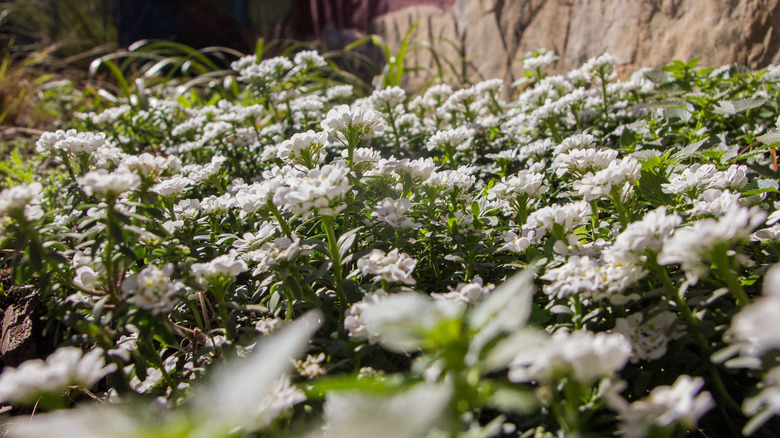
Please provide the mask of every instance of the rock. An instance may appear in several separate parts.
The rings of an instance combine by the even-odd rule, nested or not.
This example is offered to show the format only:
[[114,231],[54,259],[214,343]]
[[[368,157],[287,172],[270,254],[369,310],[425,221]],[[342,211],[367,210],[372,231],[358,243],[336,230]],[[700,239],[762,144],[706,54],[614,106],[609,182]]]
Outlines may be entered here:
[[0,328],[0,352],[4,365],[16,367],[26,360],[36,358],[38,350],[36,330],[37,326],[36,322],[40,320],[40,301],[35,297],[27,297],[14,304],[10,304],[5,310]]
[[[419,23],[413,35],[418,47],[408,57],[407,65],[421,67],[423,71],[410,75],[409,81],[417,84],[442,76],[448,80],[467,78],[472,82],[487,78],[499,77],[511,82],[522,74],[522,64],[519,60],[526,53],[542,47],[559,52],[560,60],[551,69],[553,73],[561,73],[578,67],[589,58],[608,52],[616,55],[623,71],[646,67],[658,68],[675,59],[688,60],[699,57],[701,66],[717,66],[737,62],[757,69],[780,61],[780,0],[457,0],[447,12],[431,6],[414,6],[382,16],[374,20],[371,30],[384,38],[391,48],[397,49],[406,32],[415,23]],[[428,46],[441,58],[438,63]]]

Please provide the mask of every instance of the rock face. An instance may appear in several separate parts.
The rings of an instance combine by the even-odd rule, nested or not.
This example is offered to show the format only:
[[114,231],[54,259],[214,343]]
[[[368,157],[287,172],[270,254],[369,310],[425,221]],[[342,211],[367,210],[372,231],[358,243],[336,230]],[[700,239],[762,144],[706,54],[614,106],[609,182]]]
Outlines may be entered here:
[[701,66],[717,66],[729,63],[738,63],[757,68],[780,62],[780,0],[456,0],[453,6],[445,11],[431,6],[414,6],[382,16],[374,20],[372,31],[382,36],[391,47],[397,48],[406,33],[414,23],[419,23],[413,34],[414,41],[426,41],[408,56],[408,64],[424,68],[412,74],[409,79],[418,83],[441,74],[455,80],[466,77],[472,81],[499,76],[509,83],[523,73],[522,64],[519,60],[528,52],[543,47],[557,52],[561,58],[553,67],[556,72],[568,71],[579,66],[589,58],[608,52],[616,56],[623,71],[632,71],[640,67],[660,67],[675,59],[688,60],[699,57]]

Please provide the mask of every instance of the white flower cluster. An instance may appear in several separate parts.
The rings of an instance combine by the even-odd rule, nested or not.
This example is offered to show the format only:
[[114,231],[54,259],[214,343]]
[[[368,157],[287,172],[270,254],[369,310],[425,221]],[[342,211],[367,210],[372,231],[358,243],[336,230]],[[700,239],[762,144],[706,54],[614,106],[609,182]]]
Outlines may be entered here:
[[245,253],[242,258],[257,263],[252,275],[256,276],[285,261],[293,261],[297,256],[307,254],[301,250],[300,238],[295,234],[290,237],[280,237],[264,243],[258,249]]
[[336,137],[343,142],[347,142],[352,138],[365,136],[371,133],[378,134],[383,133],[385,126],[380,113],[370,109],[362,108],[351,108],[347,105],[339,105],[329,111],[325,119],[321,122],[321,126],[325,132]]
[[587,385],[602,377],[606,377],[622,369],[631,357],[632,349],[630,342],[621,334],[596,333],[581,331],[570,333],[560,331],[538,345],[530,346],[517,354],[509,365],[509,379],[514,382],[549,381],[567,375]]
[[667,240],[658,256],[658,263],[662,265],[680,264],[685,271],[688,278],[694,284],[708,272],[708,268],[702,263],[702,259],[708,259],[719,244],[728,246],[735,242],[748,241],[751,232],[765,220],[766,213],[755,207],[750,209],[741,207],[729,211],[718,219],[708,218],[697,221],[688,226],[676,229],[671,237]]
[[121,282],[121,290],[126,299],[132,304],[158,314],[172,311],[179,300],[178,295],[184,290],[184,284],[180,281],[170,279],[174,268],[172,264],[167,264],[161,269],[153,265],[149,265]]
[[741,165],[731,165],[726,171],[718,171],[716,166],[712,164],[702,164],[696,163],[683,169],[681,173],[671,177],[669,183],[662,184],[662,188],[664,192],[672,194],[682,194],[686,193],[695,195],[701,191],[708,189],[741,189],[747,182],[747,166]]
[[647,436],[651,427],[664,428],[673,424],[680,424],[687,428],[693,428],[701,417],[714,407],[714,400],[708,391],[700,392],[705,380],[700,377],[691,378],[687,375],[682,375],[670,386],[660,386],[653,389],[647,397],[629,404],[618,395],[612,395],[607,399],[611,407],[619,413],[623,435],[629,438],[641,438]]
[[125,168],[120,168],[113,172],[109,172],[104,169],[100,169],[86,173],[83,177],[79,178],[78,182],[88,196],[95,194],[104,197],[117,196],[125,192],[132,191],[140,185],[141,181],[140,177],[135,173]]
[[232,251],[228,254],[224,254],[217,257],[206,263],[196,263],[191,266],[192,273],[195,277],[209,281],[216,278],[223,277],[235,277],[241,273],[247,271],[248,267],[245,261],[237,258],[237,252]]
[[407,285],[413,285],[417,283],[412,276],[417,261],[406,253],[402,253],[396,248],[387,253],[378,249],[374,249],[368,254],[357,260],[357,270],[366,275],[375,275],[374,281],[383,280],[392,283],[403,283]]
[[316,133],[311,130],[306,132],[294,134],[289,140],[286,140],[280,145],[278,155],[281,159],[291,163],[302,165],[310,169],[316,166],[323,161],[326,155],[324,147],[327,143],[327,133],[323,132]]
[[372,212],[373,217],[389,225],[394,228],[407,229],[416,229],[421,227],[421,224],[413,222],[412,220],[404,215],[410,209],[412,204],[410,199],[406,198],[402,198],[397,200],[387,197],[380,201],[379,208]]
[[26,220],[35,220],[40,219],[43,215],[43,211],[40,206],[41,200],[42,184],[35,182],[27,184],[20,185],[4,189],[0,194],[0,218],[11,217],[18,215]]
[[613,188],[619,188],[621,197],[625,197],[631,188],[631,183],[636,181],[642,166],[637,160],[631,157],[627,157],[622,159],[610,161],[606,168],[595,173],[589,172],[582,177],[581,180],[574,182],[573,186],[586,201],[608,197],[611,195]]
[[116,370],[116,364],[106,365],[102,349],[96,348],[85,354],[80,349],[73,347],[62,347],[47,357],[45,362],[39,359],[25,361],[17,368],[6,367],[0,375],[0,401],[24,404],[32,404],[42,395],[63,396],[68,388],[75,385],[90,388],[108,374]]
[[344,161],[337,161],[310,170],[304,175],[297,176],[290,174],[284,181],[284,186],[278,188],[273,195],[273,201],[279,208],[287,208],[295,214],[311,215],[313,213],[323,216],[335,216],[347,206],[341,202],[343,198],[353,187],[348,178],[350,170]]

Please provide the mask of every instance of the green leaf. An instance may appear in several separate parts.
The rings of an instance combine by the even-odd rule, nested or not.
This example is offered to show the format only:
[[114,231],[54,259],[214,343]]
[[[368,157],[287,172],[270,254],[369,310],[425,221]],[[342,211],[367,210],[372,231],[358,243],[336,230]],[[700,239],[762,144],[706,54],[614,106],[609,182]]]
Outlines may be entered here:
[[667,194],[663,192],[661,185],[669,182],[666,178],[651,172],[642,169],[640,178],[639,180],[638,189],[641,195],[654,207],[658,207],[663,205],[667,205],[671,203],[671,197]]
[[386,394],[395,392],[403,388],[403,379],[399,376],[390,376],[381,374],[376,376],[358,377],[354,375],[345,375],[334,377],[326,377],[318,379],[316,382],[306,385],[301,388],[310,399],[322,399],[329,391],[358,391],[379,394]]
[[778,191],[778,183],[776,180],[768,179],[757,179],[759,180],[754,180],[745,185],[742,192],[744,196],[750,196],[765,193]]

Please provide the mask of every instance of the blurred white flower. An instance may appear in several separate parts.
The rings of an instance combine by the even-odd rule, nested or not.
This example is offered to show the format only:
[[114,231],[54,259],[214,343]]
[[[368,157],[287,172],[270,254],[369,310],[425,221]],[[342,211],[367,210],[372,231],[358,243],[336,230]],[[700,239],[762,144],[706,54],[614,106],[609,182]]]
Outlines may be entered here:
[[663,311],[646,320],[641,313],[634,313],[625,318],[618,318],[615,323],[615,331],[622,334],[629,339],[633,348],[632,363],[641,360],[657,360],[665,355],[669,341],[675,337],[675,326],[677,319],[675,312]]
[[108,374],[116,370],[116,364],[106,365],[102,349],[96,348],[85,354],[80,349],[73,347],[62,347],[47,357],[45,362],[39,359],[25,361],[18,368],[6,367],[0,375],[0,401],[22,404],[32,404],[42,395],[63,396],[70,386],[77,385],[89,389]]
[[716,404],[708,391],[700,392],[701,388],[705,382],[701,377],[692,378],[683,374],[670,386],[659,386],[653,389],[647,397],[634,402],[630,404],[617,394],[612,392],[607,398],[608,404],[619,414],[621,431],[628,438],[641,438],[647,436],[650,427],[655,426],[662,428],[678,423],[688,430],[696,426],[697,421]]
[[424,384],[417,385],[410,390],[390,396],[352,391],[332,391],[327,393],[324,409],[325,424],[322,437],[347,438],[421,438],[427,435],[428,431],[437,424],[451,397],[451,388],[447,385]]
[[462,312],[463,306],[448,301],[434,300],[425,295],[411,292],[402,293],[389,295],[366,306],[360,311],[360,319],[364,326],[367,337],[375,339],[384,347],[395,352],[405,353],[412,352],[419,348],[429,332],[442,322],[458,317]]
[[740,207],[729,211],[717,219],[708,218],[697,221],[686,227],[676,229],[673,235],[665,241],[662,251],[658,254],[658,263],[662,265],[681,264],[689,280],[695,283],[707,273],[708,268],[702,263],[702,259],[708,259],[714,249],[720,245],[730,246],[735,243],[748,241],[750,234],[766,217],[766,213],[757,207],[751,209]]
[[590,385],[597,379],[608,376],[622,369],[631,357],[632,349],[630,342],[621,334],[593,333],[586,331],[578,331],[571,333],[559,330],[545,343],[518,353],[509,365],[509,379],[514,382],[544,381],[549,382],[567,375],[586,385]]
[[26,220],[35,220],[40,219],[43,215],[43,211],[40,206],[41,200],[42,184],[35,182],[27,184],[19,185],[5,189],[0,192],[0,218],[13,216],[18,217],[22,217]]

